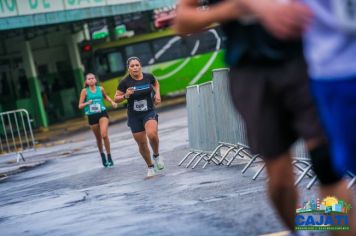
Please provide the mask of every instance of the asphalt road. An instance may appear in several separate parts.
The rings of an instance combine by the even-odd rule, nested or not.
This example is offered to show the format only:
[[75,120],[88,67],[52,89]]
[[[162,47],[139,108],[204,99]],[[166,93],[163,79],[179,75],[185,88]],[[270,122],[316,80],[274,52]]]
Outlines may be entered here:
[[[66,138],[70,141],[64,144],[40,149],[28,159],[40,159],[46,161],[42,165],[24,172],[11,176],[0,183],[0,235],[205,235],[257,235],[281,231],[285,230],[270,206],[265,192],[265,179],[262,175],[257,181],[252,181],[253,169],[242,177],[241,172],[243,165],[237,162],[230,167],[210,165],[205,168],[189,169],[176,165],[188,151],[188,136],[186,112],[184,105],[160,113],[159,121],[160,151],[165,158],[166,169],[152,179],[145,179],[146,171],[145,163],[138,153],[137,147],[125,122],[110,126],[109,130],[113,157],[115,164],[114,168],[106,169],[102,168],[93,135],[89,130]],[[302,196],[315,196],[316,188],[310,191],[303,190]]]

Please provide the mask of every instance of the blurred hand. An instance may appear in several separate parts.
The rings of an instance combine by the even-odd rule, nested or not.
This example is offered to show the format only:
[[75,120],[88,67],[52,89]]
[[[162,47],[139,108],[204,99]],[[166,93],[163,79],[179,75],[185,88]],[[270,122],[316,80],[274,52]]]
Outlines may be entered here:
[[94,101],[90,100],[86,103],[89,105],[93,103],[93,102]]
[[223,1],[221,4],[221,11],[223,12],[225,20],[234,20],[238,19],[242,16],[247,16],[251,14],[248,10],[240,0],[226,0],[228,1]]
[[160,94],[156,94],[154,97],[154,103],[155,105],[159,105],[161,102],[161,98]]
[[128,88],[127,89],[125,95],[127,97],[128,97],[133,94],[134,94],[134,88],[130,87]]
[[111,103],[113,108],[117,108],[118,106],[118,104],[113,101],[112,103]]
[[280,39],[288,39],[300,37],[304,30],[311,20],[312,16],[311,10],[305,5],[301,3],[294,0],[289,1],[287,0],[282,2],[282,0],[278,1],[274,0],[262,0],[257,8],[256,13],[260,19],[260,21],[264,27],[272,33],[276,37]]

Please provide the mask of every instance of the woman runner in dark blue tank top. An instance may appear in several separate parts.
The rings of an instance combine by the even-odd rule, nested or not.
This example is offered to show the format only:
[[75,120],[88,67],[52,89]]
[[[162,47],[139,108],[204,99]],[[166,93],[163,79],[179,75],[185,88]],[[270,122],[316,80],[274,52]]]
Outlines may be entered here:
[[[159,155],[158,121],[158,115],[155,110],[154,105],[158,105],[161,101],[159,84],[152,74],[142,73],[141,63],[138,57],[132,57],[127,60],[127,65],[129,74],[119,82],[115,97],[115,102],[120,102],[127,99],[128,103],[128,124],[133,134],[133,136],[139,147],[139,150],[145,161],[148,167],[147,178],[155,175],[156,170],[162,170],[164,167],[163,159]],[[153,151],[153,158],[155,165],[152,162],[147,142],[147,137],[148,139]],[[152,97],[153,91],[155,95]]]

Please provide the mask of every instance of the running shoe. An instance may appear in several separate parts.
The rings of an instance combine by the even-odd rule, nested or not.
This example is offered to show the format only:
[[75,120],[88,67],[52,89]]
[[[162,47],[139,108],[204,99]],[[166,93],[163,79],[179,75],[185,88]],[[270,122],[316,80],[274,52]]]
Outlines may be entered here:
[[108,154],[108,159],[106,163],[107,168],[108,167],[112,167],[114,164],[114,163],[111,157],[111,154]]
[[156,169],[159,170],[163,170],[164,168],[164,166],[163,157],[159,156],[153,156],[153,161],[154,159]]
[[107,166],[107,162],[106,158],[105,153],[101,153],[101,157],[103,166],[106,168]]
[[156,175],[156,173],[154,167],[148,167],[147,176],[148,177],[152,177]]

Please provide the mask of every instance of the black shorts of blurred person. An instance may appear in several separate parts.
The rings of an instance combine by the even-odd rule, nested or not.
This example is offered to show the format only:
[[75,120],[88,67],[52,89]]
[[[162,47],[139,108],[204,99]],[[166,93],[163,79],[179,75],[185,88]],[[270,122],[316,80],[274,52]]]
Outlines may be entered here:
[[[94,74],[88,73],[85,78],[84,87],[81,92],[79,102],[78,109],[84,109],[85,113],[87,116],[89,125],[95,136],[98,149],[101,155],[102,163],[104,167],[110,167],[114,165],[111,155],[110,144],[108,133],[109,117],[107,113],[106,108],[104,104],[104,99],[111,103],[112,107],[117,108],[117,104],[106,94],[104,88],[97,85],[97,80]],[[103,140],[107,155],[107,158],[103,150]]]
[[[301,232],[295,232],[295,218],[298,195],[294,182],[294,174],[290,147],[297,138],[303,138],[312,160],[313,167],[321,182],[321,193],[324,197],[328,194],[343,199],[349,199],[350,192],[346,188],[343,179],[333,170],[327,143],[310,92],[305,62],[304,63],[301,35],[311,20],[312,14],[308,8],[298,1],[252,0],[180,0],[177,9],[177,15],[174,21],[174,29],[181,34],[187,34],[199,31],[216,22],[222,23],[222,28],[227,38],[226,61],[230,66],[230,91],[233,103],[244,119],[246,123],[249,144],[252,150],[263,155],[266,165],[268,177],[268,193],[274,207],[285,224],[290,230],[292,235],[297,235]],[[207,5],[202,6],[202,2]]]
[[[164,166],[163,158],[159,154],[158,118],[158,114],[155,110],[155,106],[161,103],[160,91],[160,87],[158,82],[152,74],[144,73],[143,74],[140,59],[136,57],[130,57],[127,61],[128,75],[120,81],[116,91],[115,98],[115,102],[121,102],[127,98],[128,104],[128,125],[130,128],[134,138],[138,145],[140,153],[148,166],[147,177],[151,177],[155,175],[157,170],[162,170]],[[148,139],[153,152],[153,159],[155,164],[153,164],[150,154],[150,150],[148,146],[147,139]]]

